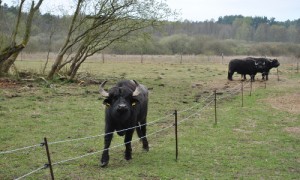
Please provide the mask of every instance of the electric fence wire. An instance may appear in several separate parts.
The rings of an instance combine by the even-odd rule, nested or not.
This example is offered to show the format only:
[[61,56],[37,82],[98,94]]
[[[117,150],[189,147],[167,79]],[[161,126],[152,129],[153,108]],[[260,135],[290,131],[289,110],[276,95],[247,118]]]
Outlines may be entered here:
[[[86,154],[72,158],[53,163],[53,166],[61,164],[67,162],[79,159],[96,154],[97,154],[106,150],[109,150],[114,149],[118,147],[123,146],[129,143],[135,142],[143,138],[148,137],[161,132],[174,126],[174,124],[172,124],[159,130],[149,134],[140,138],[138,138],[129,142],[116,145],[112,147],[94,152]],[[200,115],[200,113],[208,107],[215,100],[211,100],[199,110],[185,118],[179,121],[178,124],[180,124],[186,121],[196,115]],[[105,134],[100,134],[102,135],[90,136],[88,137],[75,139],[62,141],[58,141],[50,143],[48,144],[54,144],[79,140],[87,139],[107,135]],[[133,127],[126,129],[121,130],[116,132],[118,132],[125,131],[131,129],[146,125],[153,124],[174,114],[169,114],[163,118],[153,121],[147,124],[147,123]],[[29,146],[9,151],[4,151],[0,152],[0,154],[12,153],[13,152],[25,149],[33,148],[34,147],[41,146],[41,143],[37,145]],[[18,180],[26,177],[41,170],[46,168],[47,166],[45,165],[43,166],[38,168],[22,176],[17,178]],[[235,88],[239,86],[238,84],[236,87],[232,88],[230,95],[234,95],[240,88],[239,89]],[[196,105],[192,107],[179,112],[184,112],[188,111],[198,106],[199,105]],[[213,94],[211,94],[202,101],[203,102],[204,102],[210,98]],[[245,85],[246,87],[249,83]],[[110,132],[113,133],[115,132]]]
[[199,106],[204,102],[208,100],[209,98],[213,96],[213,93],[211,93],[211,94],[207,96],[204,100],[200,101],[202,102],[197,104],[196,105],[181,111],[176,112],[179,114],[180,114],[184,112],[189,111]]
[[39,171],[46,168],[48,166],[45,165],[43,166],[38,168],[30,172],[15,179],[15,180],[19,180],[24,178]]
[[142,137],[125,143],[118,144],[112,147],[105,149],[90,153],[82,155],[83,156],[79,156],[72,158],[60,161],[52,164],[53,166],[56,165],[71,161],[83,158],[84,157],[90,156],[96,154],[97,154],[104,151],[109,150],[115,149],[115,148],[126,145],[126,144],[138,141],[143,138],[151,136],[155,134],[157,134],[165,130],[174,126],[173,123],[172,125],[165,127],[159,130]]
[[[48,145],[51,145],[56,144],[69,142],[76,141],[84,140],[88,139],[95,138],[103,136],[114,133],[115,132],[109,132],[111,133],[106,133],[98,135],[85,137],[81,138],[71,139],[64,140],[52,142],[49,142]],[[161,118],[160,118],[156,120],[146,123],[137,125],[138,126],[131,127],[126,129],[118,130],[120,131],[115,131],[116,133],[119,132],[126,131],[131,129],[135,129],[135,128],[147,125],[151,125],[163,120],[173,115],[174,114],[169,114]],[[19,151],[36,147],[41,146],[44,144],[42,143],[34,145],[15,149],[13,150],[1,151],[0,154],[6,154],[13,153]]]
[[[105,135],[115,133],[113,132],[111,132],[109,133],[92,136],[84,137],[80,138],[63,140],[59,141],[51,142],[47,143],[50,145],[56,144],[69,142],[76,141],[84,140],[94,138],[100,137]],[[147,125],[151,125],[156,123],[173,115],[174,114],[169,114],[162,118],[157,119],[157,120],[142,124],[140,124],[136,126],[125,129],[123,129],[115,132],[119,132],[125,131],[139,127]],[[15,149],[13,150],[1,151],[0,154],[7,154],[12,153],[23,150],[32,148],[37,147],[42,145],[42,143],[34,145]],[[233,95],[239,91],[239,89],[235,90],[237,91],[232,91],[241,85],[239,85],[238,83],[238,85],[231,89],[233,89],[233,90],[229,92],[233,92],[226,96],[218,98],[218,100],[222,99],[229,96]],[[178,113],[182,113],[190,110],[198,106],[199,106],[200,102],[199,104],[178,112]],[[201,102],[204,102],[210,98],[211,96],[212,98],[213,93],[212,93]],[[245,86],[246,86],[250,83],[248,82]]]
[[35,144],[37,145],[28,146],[20,148],[19,148],[12,150],[2,151],[1,150],[0,155],[2,154],[6,154],[13,153],[19,151],[28,149],[33,148],[40,146],[42,146],[42,144]]

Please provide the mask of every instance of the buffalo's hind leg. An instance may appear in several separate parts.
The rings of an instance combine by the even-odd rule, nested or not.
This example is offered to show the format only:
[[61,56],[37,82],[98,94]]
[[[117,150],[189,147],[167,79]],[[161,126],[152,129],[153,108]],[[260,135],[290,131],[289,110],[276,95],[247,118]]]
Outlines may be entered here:
[[232,80],[233,72],[229,71],[228,71],[228,80],[232,81],[233,79]]
[[149,151],[149,147],[148,142],[146,135],[146,124],[141,125],[140,123],[139,126],[136,128],[138,136],[142,141],[143,145],[143,149],[146,151]]

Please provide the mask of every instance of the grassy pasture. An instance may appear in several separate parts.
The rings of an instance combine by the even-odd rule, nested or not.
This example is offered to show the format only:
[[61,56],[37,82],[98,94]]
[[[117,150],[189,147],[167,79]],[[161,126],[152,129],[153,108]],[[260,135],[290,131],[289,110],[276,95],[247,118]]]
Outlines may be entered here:
[[[240,76],[235,74],[233,82],[227,82],[227,61],[234,57],[227,57],[223,60],[219,57],[184,56],[180,65],[181,56],[143,56],[143,63],[140,63],[141,56],[110,56],[106,55],[104,64],[101,56],[87,61],[81,69],[79,76],[82,83],[72,83],[56,82],[49,87],[42,81],[33,82],[1,80],[0,88],[0,138],[1,142],[0,151],[4,151],[41,143],[46,136],[50,143],[59,141],[100,135],[104,133],[104,107],[101,98],[98,93],[98,84],[88,83],[91,79],[99,81],[106,79],[110,81],[105,87],[110,87],[117,81],[121,79],[134,79],[146,85],[150,90],[148,122],[158,122],[148,126],[150,152],[143,152],[141,143],[137,141],[133,142],[133,159],[128,162],[123,159],[124,146],[116,147],[110,151],[111,160],[108,168],[99,168],[99,159],[103,145],[103,136],[80,140],[49,145],[53,164],[54,163],[88,154],[89,156],[58,164],[53,166],[55,179],[234,179],[298,179],[300,175],[300,95],[299,91],[300,73],[296,73],[295,59],[286,57],[278,58],[281,63],[280,70],[280,81],[277,81],[276,70],[273,69],[266,87],[264,82],[257,80],[253,85],[252,96],[249,96],[249,86],[245,86],[244,107],[241,107],[241,99],[239,94],[218,102],[218,124],[214,126],[214,110],[212,104],[205,109],[201,109],[213,99],[206,99],[216,88],[219,93],[219,98],[229,95],[234,87],[238,87],[240,83]],[[47,161],[44,147],[37,146],[32,148],[8,154],[0,154],[0,179],[11,179],[19,177],[44,165]],[[15,64],[19,70],[28,70],[39,73],[43,66],[43,61],[25,56]],[[174,129],[170,128],[156,132],[173,124],[173,114],[175,108],[179,111],[179,121],[184,120],[179,126],[179,160],[175,161]],[[44,169],[30,175],[27,179],[50,179],[49,169]],[[123,142],[123,138],[115,135],[111,146],[117,146]],[[134,140],[138,139],[135,134]]]

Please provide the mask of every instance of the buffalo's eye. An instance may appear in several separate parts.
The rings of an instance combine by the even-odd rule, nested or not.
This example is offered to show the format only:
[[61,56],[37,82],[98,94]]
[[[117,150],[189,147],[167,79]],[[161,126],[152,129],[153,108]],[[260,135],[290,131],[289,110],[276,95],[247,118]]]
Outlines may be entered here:
[[137,100],[133,100],[132,99],[131,104],[133,107],[136,106],[137,102]]
[[112,104],[111,103],[109,99],[105,99],[103,102],[104,105],[108,107]]

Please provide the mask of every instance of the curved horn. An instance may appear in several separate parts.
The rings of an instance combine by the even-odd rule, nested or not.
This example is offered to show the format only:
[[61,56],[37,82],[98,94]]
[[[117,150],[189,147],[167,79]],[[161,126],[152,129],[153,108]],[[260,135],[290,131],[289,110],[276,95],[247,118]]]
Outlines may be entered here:
[[136,82],[138,81],[132,80],[136,85],[136,88],[132,95],[133,97],[134,95],[134,97],[139,95],[141,92],[141,88],[139,84]]
[[258,64],[258,62],[255,62],[255,66],[259,65]]
[[104,90],[104,85],[105,85],[107,81],[106,80],[100,84],[99,88],[99,92],[102,96],[107,97],[109,96],[109,93],[108,92]]

